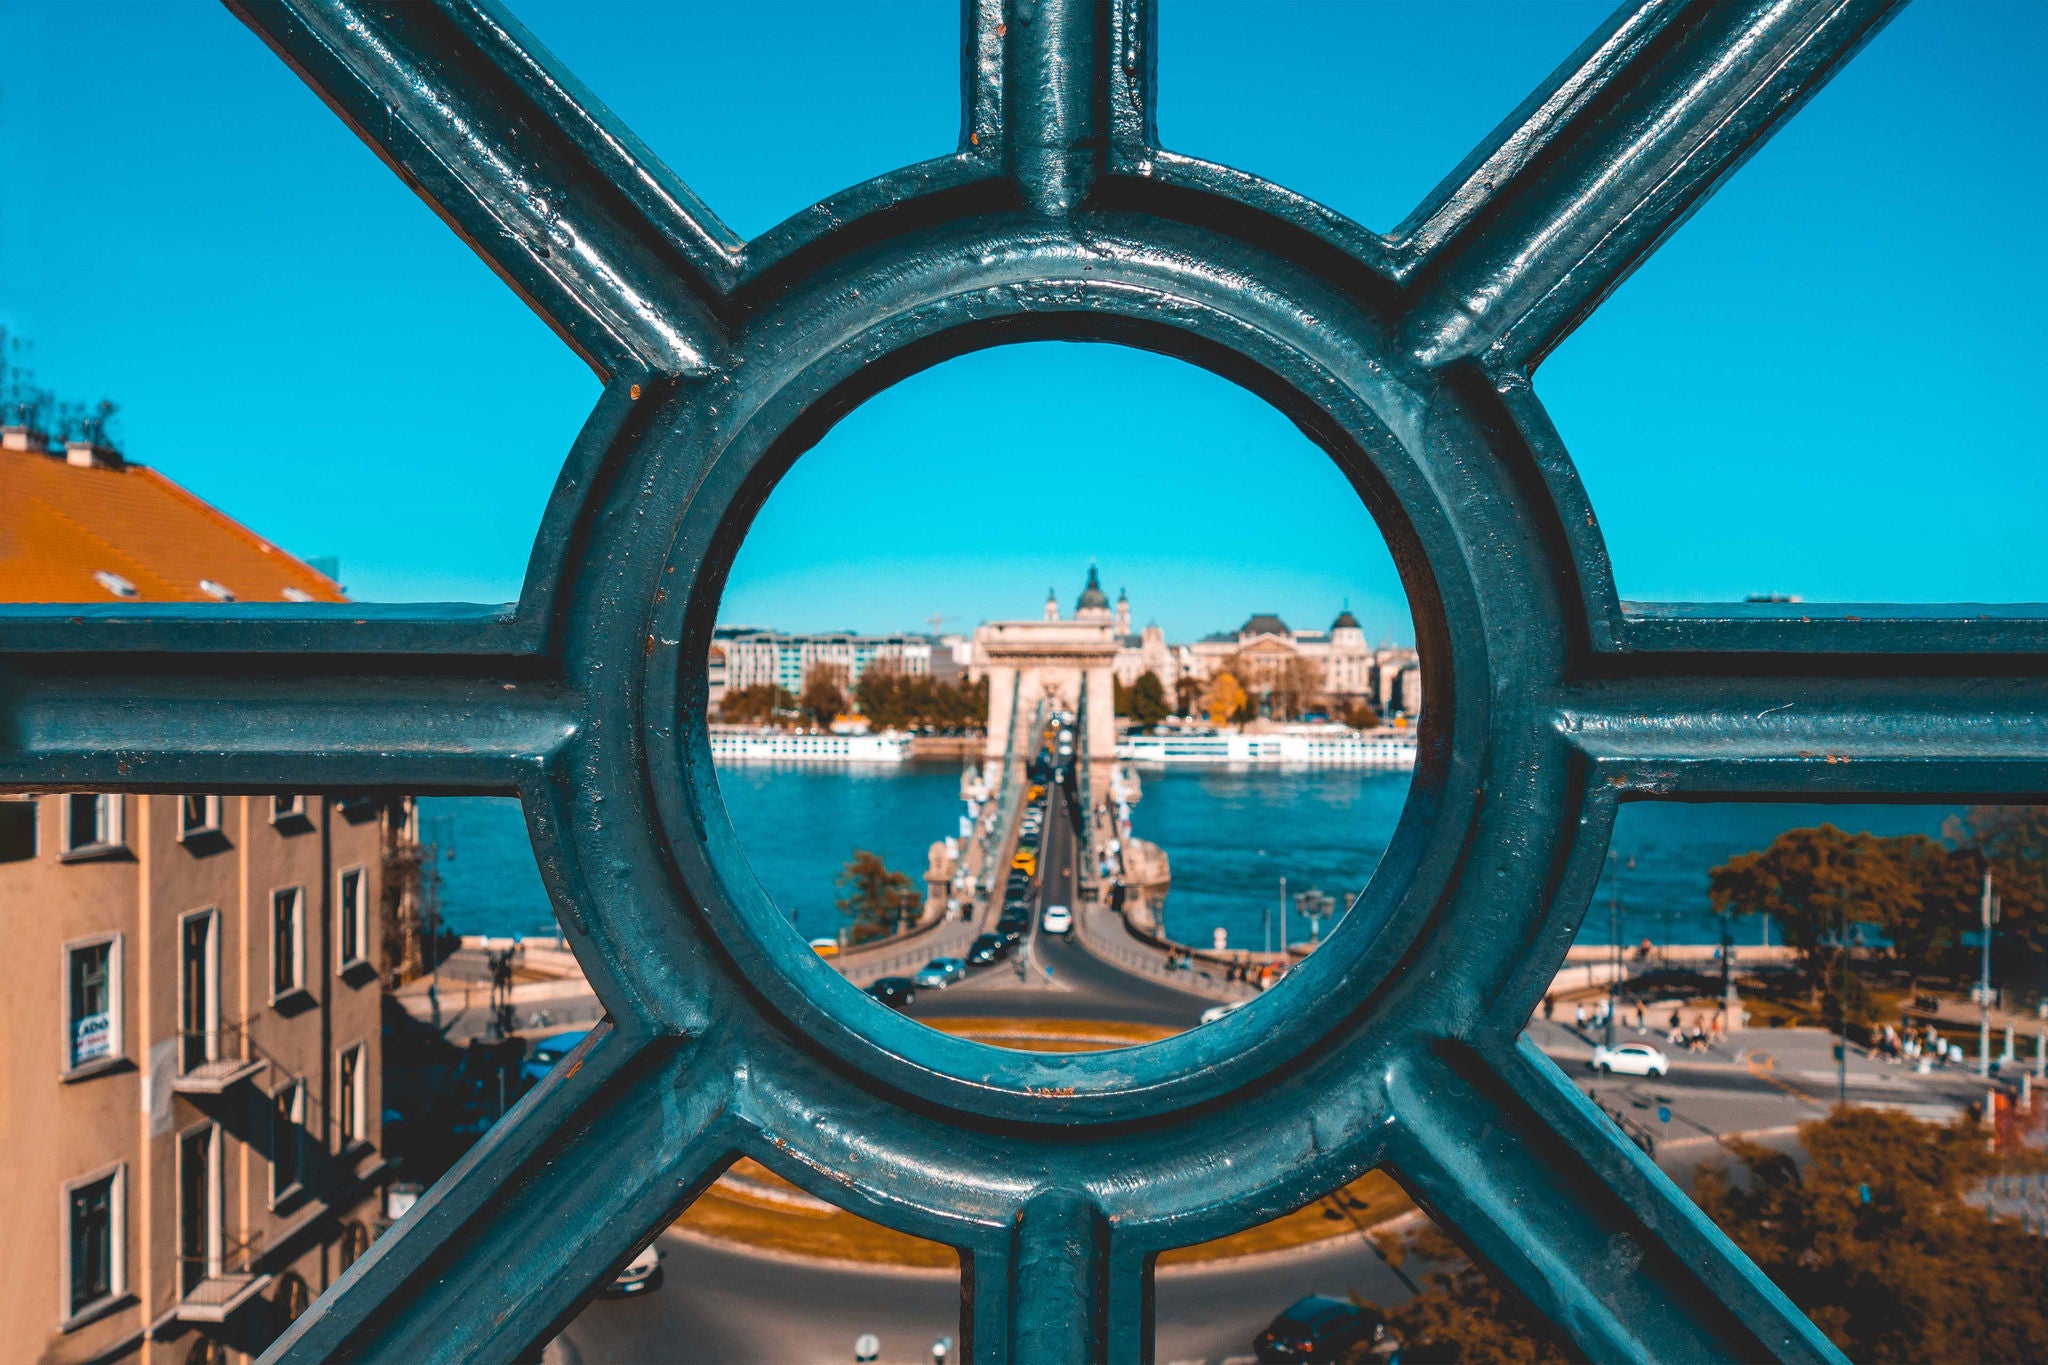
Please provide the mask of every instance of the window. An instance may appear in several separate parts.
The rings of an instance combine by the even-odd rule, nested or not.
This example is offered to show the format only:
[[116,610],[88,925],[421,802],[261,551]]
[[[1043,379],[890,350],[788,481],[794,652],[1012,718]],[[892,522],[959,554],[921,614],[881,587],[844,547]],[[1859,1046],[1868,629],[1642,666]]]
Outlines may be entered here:
[[302,1138],[305,1118],[305,1082],[295,1079],[270,1096],[270,1202],[274,1205],[296,1190],[301,1183],[303,1160]]
[[117,934],[68,945],[65,949],[67,1016],[64,1071],[73,1072],[115,1060],[122,1055],[121,998],[121,941]]
[[292,887],[273,892],[273,999],[282,997],[302,988],[304,983],[303,932],[303,889]]
[[305,798],[303,794],[273,795],[271,817],[273,824],[303,819],[305,814]]
[[368,1231],[361,1222],[350,1220],[342,1224],[338,1252],[339,1266],[342,1271],[346,1271],[367,1251],[371,1240]]
[[64,1312],[67,1320],[76,1318],[125,1293],[125,1168],[117,1167],[68,1184],[64,1191]]
[[68,855],[92,854],[119,847],[123,838],[122,826],[123,800],[119,795],[95,794],[72,794],[63,798],[65,817],[64,851]]
[[38,850],[37,826],[38,818],[38,803],[32,799],[20,800],[0,800],[0,863],[34,859]]
[[218,1128],[208,1123],[180,1135],[178,1150],[178,1201],[179,1294],[190,1295],[221,1269],[222,1250]]
[[221,798],[216,795],[186,795],[180,798],[179,837],[181,841],[200,835],[219,833],[221,824]]
[[339,968],[345,970],[366,960],[368,933],[367,892],[368,882],[365,868],[352,868],[341,871],[338,880],[336,940]]
[[218,914],[211,909],[183,916],[180,929],[180,1029],[181,1035],[180,1068],[185,1074],[217,1058],[219,1045],[218,947]]
[[363,1045],[357,1044],[343,1049],[338,1056],[336,1089],[338,1149],[344,1153],[363,1140],[366,1103],[366,1080]]

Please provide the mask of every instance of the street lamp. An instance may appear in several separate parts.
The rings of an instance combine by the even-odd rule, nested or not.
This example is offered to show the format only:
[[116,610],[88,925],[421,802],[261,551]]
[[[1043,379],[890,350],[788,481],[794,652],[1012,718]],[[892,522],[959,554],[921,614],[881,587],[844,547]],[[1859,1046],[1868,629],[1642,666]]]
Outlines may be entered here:
[[1611,1049],[1616,1043],[1616,1019],[1622,960],[1619,925],[1619,870],[1624,865],[1629,871],[1634,869],[1635,861],[1632,855],[1622,864],[1617,850],[1610,848],[1607,853],[1610,891],[1610,978],[1604,1032],[1604,1044]]

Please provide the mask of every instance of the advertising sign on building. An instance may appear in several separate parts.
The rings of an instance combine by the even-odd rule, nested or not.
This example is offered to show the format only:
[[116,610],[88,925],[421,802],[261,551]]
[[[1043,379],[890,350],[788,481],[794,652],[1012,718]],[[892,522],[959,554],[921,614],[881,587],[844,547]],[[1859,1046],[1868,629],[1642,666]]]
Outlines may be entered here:
[[112,1044],[110,1015],[103,1012],[79,1017],[75,1022],[72,1049],[72,1066],[82,1065],[111,1055]]

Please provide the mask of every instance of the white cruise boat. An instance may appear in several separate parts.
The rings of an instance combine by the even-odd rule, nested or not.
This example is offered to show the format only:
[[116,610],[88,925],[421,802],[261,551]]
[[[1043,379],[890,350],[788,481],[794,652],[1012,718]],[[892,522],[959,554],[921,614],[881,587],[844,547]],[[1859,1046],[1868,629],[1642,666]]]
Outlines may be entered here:
[[716,725],[710,727],[710,745],[715,762],[763,761],[845,763],[900,763],[910,758],[911,736],[902,733],[846,734]]
[[1361,732],[1345,729],[1304,727],[1263,733],[1188,731],[1126,736],[1116,744],[1117,759],[1144,764],[1268,764],[1311,767],[1332,766],[1357,766],[1413,769],[1416,759],[1415,731],[1407,729],[1383,729]]

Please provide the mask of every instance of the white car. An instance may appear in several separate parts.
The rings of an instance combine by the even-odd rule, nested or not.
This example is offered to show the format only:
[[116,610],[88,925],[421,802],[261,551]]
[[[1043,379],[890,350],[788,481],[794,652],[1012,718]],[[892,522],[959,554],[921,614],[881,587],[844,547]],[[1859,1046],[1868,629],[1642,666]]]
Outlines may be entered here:
[[1205,1010],[1200,1017],[1200,1024],[1213,1023],[1242,1008],[1251,1003],[1251,998],[1235,1001],[1217,1005]]
[[653,1289],[661,1283],[661,1261],[664,1254],[657,1245],[651,1243],[639,1252],[603,1291],[607,1297],[633,1296]]
[[1041,916],[1040,927],[1042,932],[1056,934],[1068,934],[1072,928],[1072,916],[1068,906],[1057,904],[1045,906]]
[[1668,1074],[1669,1061],[1661,1051],[1646,1043],[1630,1042],[1611,1048],[1601,1046],[1596,1048],[1589,1063],[1591,1068],[1603,1074],[1622,1074],[1663,1077]]

